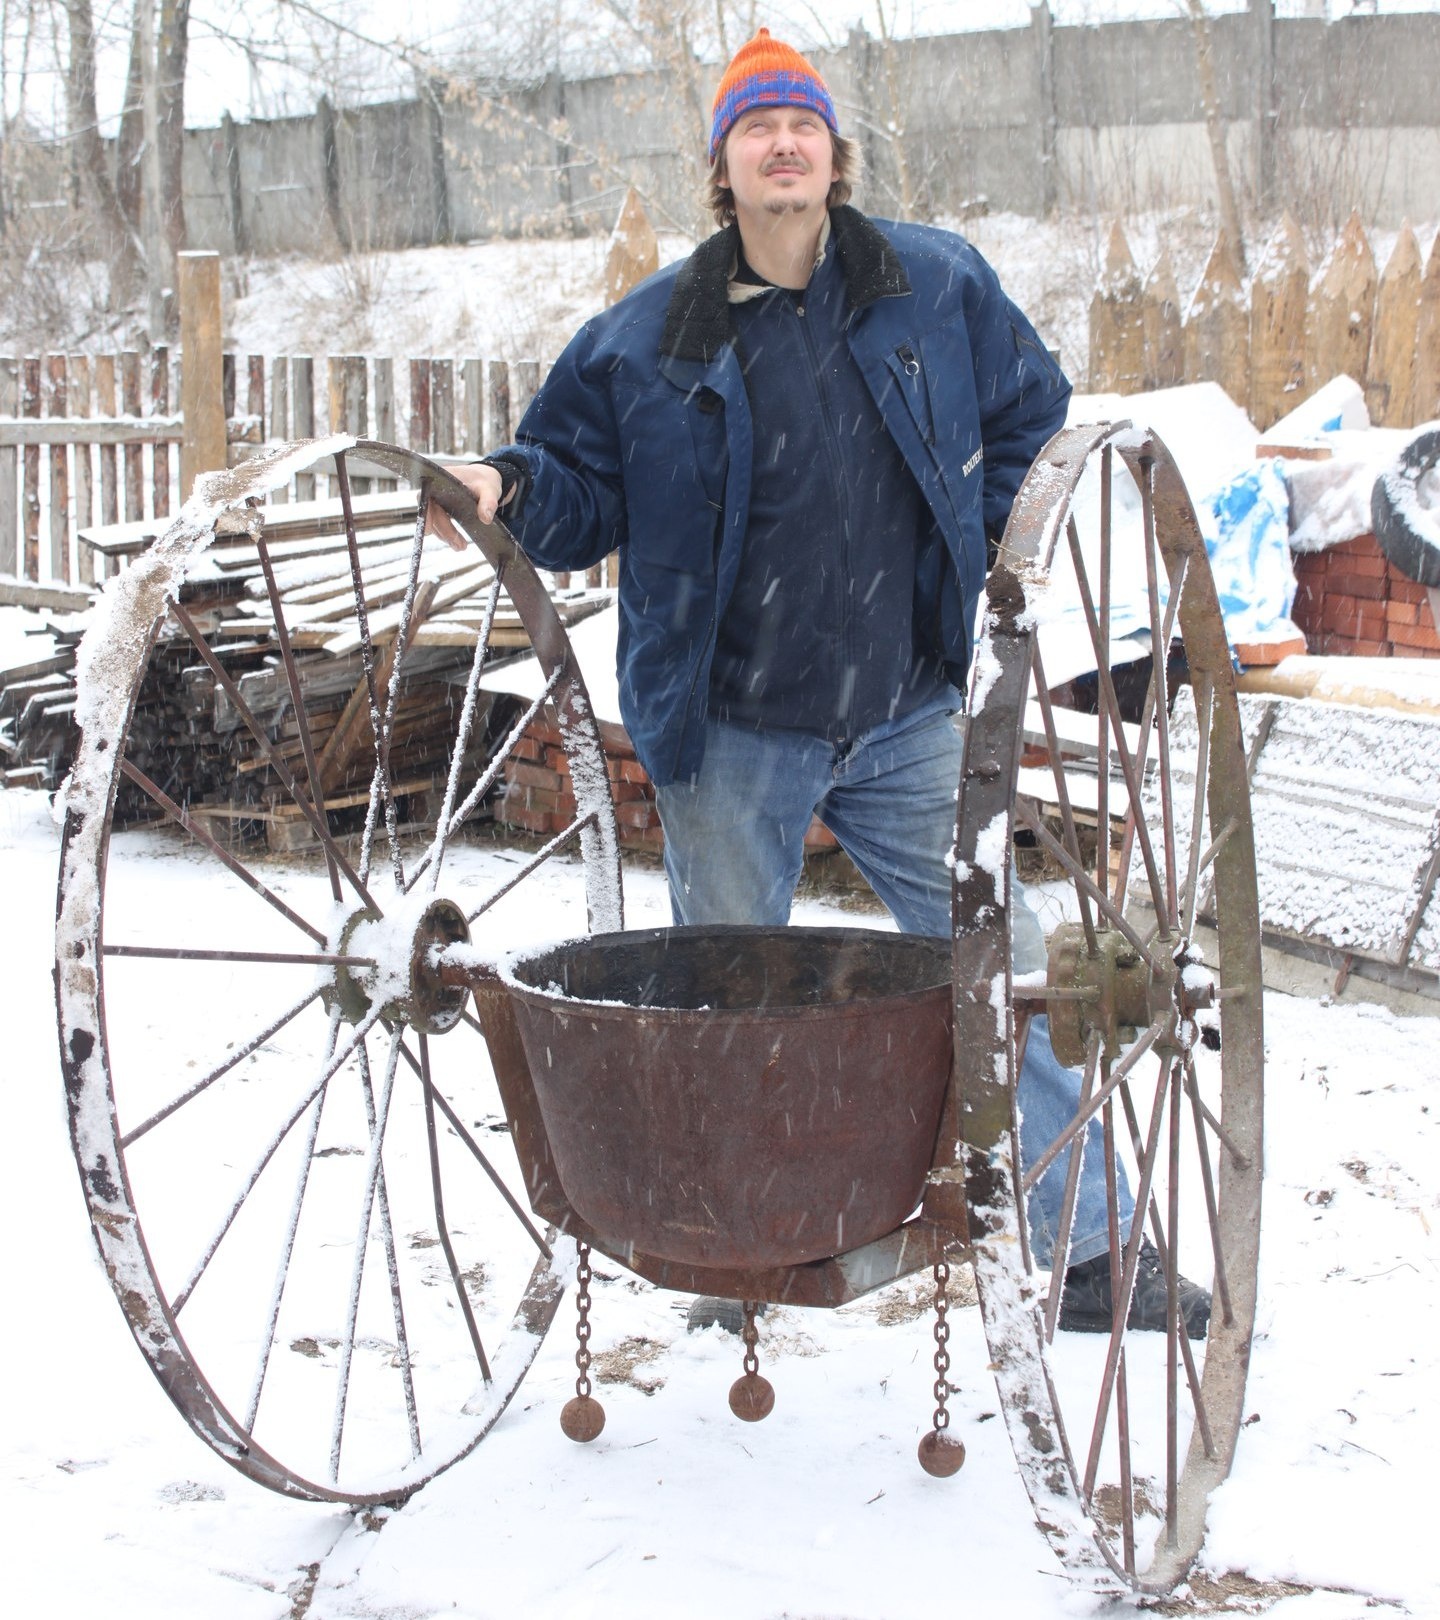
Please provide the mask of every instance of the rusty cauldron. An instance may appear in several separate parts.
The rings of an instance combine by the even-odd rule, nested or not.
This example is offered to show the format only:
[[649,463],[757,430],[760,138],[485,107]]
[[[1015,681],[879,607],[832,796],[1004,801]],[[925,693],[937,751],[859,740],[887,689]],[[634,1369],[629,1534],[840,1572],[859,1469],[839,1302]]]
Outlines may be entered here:
[[748,1270],[797,1265],[849,1251],[898,1229],[919,1203],[933,1154],[952,1060],[951,960],[949,942],[859,929],[704,927],[621,932],[511,954],[501,970],[558,1181],[569,1204],[612,1253],[640,1252],[673,1263]]

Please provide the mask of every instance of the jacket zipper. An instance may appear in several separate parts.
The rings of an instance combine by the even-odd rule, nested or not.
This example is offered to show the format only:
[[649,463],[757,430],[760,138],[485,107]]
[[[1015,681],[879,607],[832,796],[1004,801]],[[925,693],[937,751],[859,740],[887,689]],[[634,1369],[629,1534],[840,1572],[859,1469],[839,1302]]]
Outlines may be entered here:
[[820,417],[830,471],[841,497],[841,518],[839,582],[841,591],[841,642],[843,659],[839,674],[842,685],[849,683],[846,693],[846,735],[854,711],[856,667],[854,649],[853,593],[850,575],[849,511],[848,494],[842,474],[843,464],[831,411],[821,380],[818,351],[802,301],[795,306],[810,367],[810,373],[820,409]]

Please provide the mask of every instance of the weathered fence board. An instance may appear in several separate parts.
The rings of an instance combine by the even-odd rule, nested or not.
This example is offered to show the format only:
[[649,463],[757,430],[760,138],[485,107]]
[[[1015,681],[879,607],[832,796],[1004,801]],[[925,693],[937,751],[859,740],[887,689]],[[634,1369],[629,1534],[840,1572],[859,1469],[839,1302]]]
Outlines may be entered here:
[[1406,220],[1380,280],[1376,296],[1372,342],[1366,373],[1367,402],[1373,422],[1384,425],[1413,425],[1416,421],[1416,368],[1423,266],[1414,232]]
[[[115,444],[102,439],[98,441],[100,484],[100,506],[99,521],[103,524],[112,524],[119,521],[118,492],[118,454]],[[116,355],[99,355],[95,361],[95,402],[97,416],[113,418],[116,410]]]
[[[77,442],[73,454],[73,480],[74,494],[70,522],[76,528],[90,524],[94,518],[94,482],[91,440]],[[89,358],[83,355],[71,355],[69,359],[70,384],[69,411],[72,419],[88,420],[92,413],[91,370]],[[95,581],[94,555],[88,548],[80,547],[76,559],[79,582],[89,584]]]
[[1117,220],[1112,226],[1103,274],[1090,305],[1090,388],[1097,392],[1136,393],[1144,388],[1145,335],[1143,310],[1144,288],[1122,228]]
[[1440,416],[1440,235],[1423,270],[1414,231],[1405,222],[1382,274],[1358,214],[1352,213],[1312,287],[1305,242],[1293,217],[1286,215],[1257,260],[1247,297],[1233,252],[1221,231],[1188,306],[1177,344],[1173,307],[1178,300],[1164,247],[1147,277],[1141,277],[1118,225],[1112,230],[1105,267],[1095,289],[1090,310],[1089,388],[1097,392],[1163,387],[1175,376],[1174,353],[1182,352],[1184,381],[1217,381],[1263,431],[1292,409],[1314,388],[1343,373],[1364,387],[1373,421],[1387,426],[1411,427]]
[[[171,469],[170,444],[157,440],[152,447],[152,509],[157,517],[168,515],[170,508]],[[168,346],[158,346],[151,353],[150,376],[151,415],[167,415],[170,408],[170,371]]]
[[[139,443],[130,442],[126,445],[124,459],[124,506],[123,521],[136,521],[144,517],[144,484],[143,449]],[[120,356],[121,388],[121,409],[125,415],[138,418],[142,415],[140,356],[137,351],[123,351]]]
[[[176,498],[176,451],[186,443],[184,414],[177,408],[183,374],[181,356],[160,346],[151,352],[0,359],[0,572],[39,582],[44,567],[50,580],[103,578],[106,554],[75,543],[78,527],[137,524],[158,533]],[[268,438],[312,438],[329,430],[405,444],[426,454],[473,454],[508,440],[541,382],[540,362],[477,358],[330,355],[321,360],[324,394],[317,411],[313,357],[224,354],[217,381],[228,426],[228,455],[231,462]],[[333,492],[323,471],[304,473],[271,497],[276,504],[308,502]],[[394,480],[356,476],[354,494],[393,490]],[[397,365],[408,389],[408,400],[396,400]]]
[[[18,544],[19,453],[17,445],[0,441],[0,575],[18,574],[20,558]],[[18,410],[20,393],[20,367],[15,357],[0,357],[0,414],[13,417]]]
[[[26,444],[23,450],[23,576],[30,579],[39,579],[40,467],[40,444]],[[23,361],[22,375],[21,412],[28,417],[39,417],[41,404],[40,361],[38,357],[28,357]]]
[[1244,402],[1249,396],[1250,353],[1249,317],[1238,267],[1227,233],[1220,231],[1191,301],[1184,326],[1185,379],[1189,382],[1216,381],[1235,401]]

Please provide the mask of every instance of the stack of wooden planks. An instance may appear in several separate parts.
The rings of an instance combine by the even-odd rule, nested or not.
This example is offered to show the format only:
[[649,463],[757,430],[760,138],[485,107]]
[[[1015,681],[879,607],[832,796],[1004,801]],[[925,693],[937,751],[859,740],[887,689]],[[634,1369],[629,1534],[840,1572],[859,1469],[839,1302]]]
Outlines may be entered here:
[[[357,816],[368,799],[374,766],[369,697],[350,561],[338,501],[317,501],[263,507],[263,532],[328,809]],[[263,827],[273,847],[308,843],[311,831],[229,693],[176,617],[166,619],[140,686],[128,743],[130,761],[193,814],[226,823],[242,835]],[[493,588],[493,571],[477,549],[456,553],[430,539],[422,551],[391,741],[391,781],[418,820],[432,807],[430,796],[442,788],[468,676]],[[304,779],[303,743],[258,544],[251,533],[220,534],[189,572],[179,602],[291,771]],[[47,620],[54,651],[0,671],[0,739],[8,780],[54,789],[73,758],[74,655],[84,616]],[[416,520],[414,491],[358,495],[353,507],[369,633],[376,650],[380,690],[388,687],[411,566]],[[503,695],[484,694],[466,773],[483,765],[516,703]],[[127,524],[81,532],[83,540],[102,554],[123,559],[138,554],[156,533],[155,524]],[[491,660],[529,649],[528,634],[502,592],[489,638]],[[560,616],[570,624],[606,603],[607,593],[580,590],[558,596]],[[127,781],[118,811],[121,821],[152,816],[153,802]]]

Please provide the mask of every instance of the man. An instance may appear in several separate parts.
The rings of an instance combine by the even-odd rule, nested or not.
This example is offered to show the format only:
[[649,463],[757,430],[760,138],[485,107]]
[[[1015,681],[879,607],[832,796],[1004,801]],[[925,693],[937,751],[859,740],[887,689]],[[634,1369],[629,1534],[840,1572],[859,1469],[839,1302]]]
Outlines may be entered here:
[[[950,935],[950,844],[961,746],[956,727],[985,570],[1031,461],[1064,420],[1070,385],[984,260],[959,236],[928,227],[872,221],[848,205],[860,154],[840,133],[832,98],[813,66],[762,28],[729,63],[714,101],[708,199],[722,230],[579,331],[522,420],[517,442],[462,473],[486,522],[500,510],[526,554],[546,569],[582,569],[620,551],[618,655],[622,717],[656,789],[676,923],[786,923],[812,813],[820,814],[904,931]],[[1108,1231],[1099,1146],[1081,1182],[1061,1326],[1110,1330]],[[1045,1019],[1033,1020],[1021,1079],[1022,1153],[1034,1158],[1074,1113],[1079,1079],[1053,1058]],[[1031,1197],[1036,1260],[1048,1262],[1064,1183],[1056,1165]],[[1132,1325],[1164,1326],[1165,1282],[1148,1244],[1132,1306]],[[1015,914],[1017,970],[1044,966],[1044,941],[1027,905]],[[1209,1296],[1188,1283],[1181,1301],[1191,1333],[1204,1333]],[[438,511],[433,523],[452,544],[459,538]],[[1121,1187],[1122,1231],[1134,1205]]]

